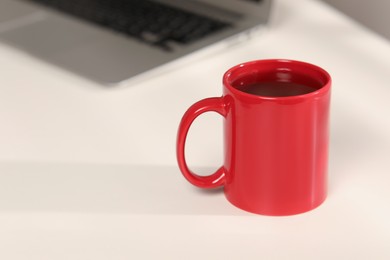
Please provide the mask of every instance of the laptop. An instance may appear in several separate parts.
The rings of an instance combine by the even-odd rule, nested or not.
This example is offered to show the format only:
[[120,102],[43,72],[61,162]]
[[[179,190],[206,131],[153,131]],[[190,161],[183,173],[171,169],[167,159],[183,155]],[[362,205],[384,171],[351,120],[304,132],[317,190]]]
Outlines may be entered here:
[[0,42],[5,43],[46,61],[98,82],[108,85],[113,85],[133,79],[147,77],[165,68],[171,68],[193,57],[228,46],[242,39],[266,25],[270,12],[271,0],[104,0],[81,0],[77,1],[61,0],[0,0]]

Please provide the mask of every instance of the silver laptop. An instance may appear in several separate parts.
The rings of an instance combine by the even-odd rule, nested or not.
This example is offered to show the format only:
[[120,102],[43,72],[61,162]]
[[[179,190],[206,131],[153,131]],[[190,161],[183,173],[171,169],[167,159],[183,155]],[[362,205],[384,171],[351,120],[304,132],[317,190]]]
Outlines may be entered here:
[[0,41],[15,47],[51,63],[103,84],[115,84],[128,80],[148,76],[164,67],[177,64],[186,57],[197,56],[193,53],[208,53],[205,51],[228,45],[263,27],[269,16],[271,0],[114,0],[84,0],[80,1],[58,0],[0,0]]

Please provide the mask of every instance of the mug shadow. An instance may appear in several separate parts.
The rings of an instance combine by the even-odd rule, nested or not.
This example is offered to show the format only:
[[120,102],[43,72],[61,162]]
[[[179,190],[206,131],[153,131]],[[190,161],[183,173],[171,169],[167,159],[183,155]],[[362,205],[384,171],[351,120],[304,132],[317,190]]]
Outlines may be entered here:
[[236,208],[225,199],[222,188],[206,190],[193,187],[182,176],[177,167],[173,166],[148,166],[85,164],[44,163],[0,162],[0,212],[25,212],[36,213],[43,212],[116,214],[157,215],[251,215]]
[[224,193],[224,191],[223,187],[217,187],[219,188],[205,189],[193,188],[193,190],[197,193],[202,194],[200,195],[213,196],[219,196],[219,195]]

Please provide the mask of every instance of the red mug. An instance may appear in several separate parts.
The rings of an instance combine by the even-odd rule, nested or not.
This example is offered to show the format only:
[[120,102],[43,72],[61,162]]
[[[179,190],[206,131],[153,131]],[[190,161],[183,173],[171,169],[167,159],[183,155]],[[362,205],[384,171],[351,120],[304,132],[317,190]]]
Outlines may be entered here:
[[[244,63],[230,69],[223,75],[223,97],[206,98],[192,105],[183,116],[179,128],[177,142],[177,156],[179,168],[186,179],[196,186],[203,188],[212,188],[223,186],[226,198],[235,206],[249,212],[265,215],[283,216],[301,213],[314,209],[325,200],[327,192],[327,175],[331,76],[320,67],[307,63],[298,61],[277,59],[273,60],[261,60]],[[188,131],[195,118],[201,114],[210,111],[216,112],[224,117],[224,165],[214,173],[208,176],[200,176],[190,170],[185,159],[185,143]]]

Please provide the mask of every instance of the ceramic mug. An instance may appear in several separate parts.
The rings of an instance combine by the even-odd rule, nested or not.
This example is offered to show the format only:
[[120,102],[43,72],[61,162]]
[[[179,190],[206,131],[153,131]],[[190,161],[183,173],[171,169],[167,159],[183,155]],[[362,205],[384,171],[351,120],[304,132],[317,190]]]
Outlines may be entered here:
[[[327,176],[331,77],[326,71],[319,67],[308,63],[290,60],[274,59],[276,60],[260,60],[240,64],[228,70],[223,77],[223,95],[219,97],[206,98],[192,105],[183,116],[179,128],[177,140],[177,156],[179,168],[186,179],[196,186],[203,188],[212,188],[223,186],[226,198],[234,205],[249,212],[266,215],[289,215],[301,213],[314,209],[325,200],[327,192]],[[185,144],[188,131],[194,119],[201,114],[210,111],[216,112],[224,117],[224,164],[214,173],[208,176],[200,176],[190,170],[185,159]]]

